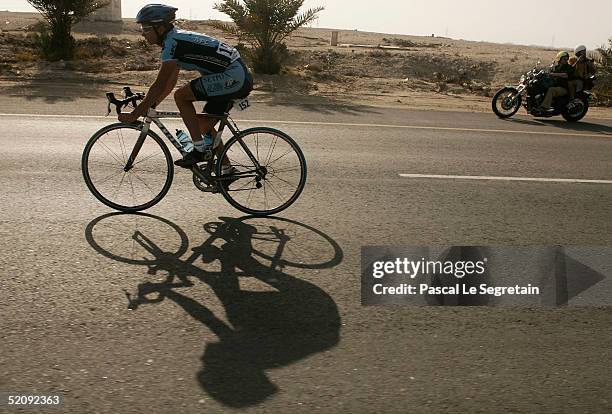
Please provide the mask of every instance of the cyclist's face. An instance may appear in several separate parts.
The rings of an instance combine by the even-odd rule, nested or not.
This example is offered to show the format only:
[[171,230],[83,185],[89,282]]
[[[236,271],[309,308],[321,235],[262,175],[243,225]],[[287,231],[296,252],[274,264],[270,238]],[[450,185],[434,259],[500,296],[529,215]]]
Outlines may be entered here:
[[142,36],[146,39],[149,44],[156,44],[158,35],[157,35],[155,26],[146,25],[142,25],[144,26],[141,26],[141,30]]

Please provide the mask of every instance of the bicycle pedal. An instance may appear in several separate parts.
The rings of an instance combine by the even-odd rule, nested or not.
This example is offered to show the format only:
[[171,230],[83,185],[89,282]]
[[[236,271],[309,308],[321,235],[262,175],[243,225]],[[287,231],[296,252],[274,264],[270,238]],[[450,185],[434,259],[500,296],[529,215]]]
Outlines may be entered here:
[[204,192],[214,193],[218,193],[219,192],[216,186],[217,185],[209,185],[201,189]]

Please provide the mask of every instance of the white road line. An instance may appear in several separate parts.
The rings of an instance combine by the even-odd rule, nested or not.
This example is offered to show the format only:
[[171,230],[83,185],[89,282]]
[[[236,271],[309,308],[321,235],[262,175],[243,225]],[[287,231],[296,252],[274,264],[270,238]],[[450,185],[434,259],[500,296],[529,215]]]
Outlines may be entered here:
[[417,174],[399,174],[400,177],[409,178],[443,179],[474,180],[486,180],[509,181],[518,181],[541,182],[573,183],[605,184],[612,184],[612,180],[600,180],[578,179],[545,178],[515,177],[485,176],[472,176],[450,175],[439,175]]
[[[260,125],[271,124],[306,125],[336,126],[347,127],[374,128],[409,129],[418,130],[428,130],[451,131],[464,132],[487,133],[521,134],[532,135],[566,136],[579,137],[593,137],[597,138],[608,137],[612,138],[612,134],[608,134],[602,133],[598,134],[590,133],[580,133],[547,131],[528,131],[514,130],[447,127],[429,126],[407,125],[380,124],[358,123],[326,122],[300,121],[259,120],[242,119],[236,119],[237,122],[241,122]],[[109,119],[110,122],[115,122],[114,116],[76,115],[25,114],[22,114],[0,113],[0,117],[17,117],[44,118],[60,118],[81,119],[85,118],[102,119]]]

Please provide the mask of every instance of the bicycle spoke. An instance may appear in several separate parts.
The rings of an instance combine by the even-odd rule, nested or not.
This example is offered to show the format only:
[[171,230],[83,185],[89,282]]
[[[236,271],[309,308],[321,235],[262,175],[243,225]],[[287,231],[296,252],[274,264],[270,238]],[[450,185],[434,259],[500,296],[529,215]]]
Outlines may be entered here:
[[107,145],[100,141],[99,142],[108,153],[117,161],[119,166],[121,166],[123,165],[122,161],[118,157]]
[[275,169],[273,170],[275,174],[281,172],[282,172],[301,171],[301,167],[299,165],[294,167],[290,167],[279,169]]
[[255,178],[254,178],[250,180],[247,184],[242,186],[242,187],[235,189],[231,190],[234,191],[239,191],[245,189],[249,186],[249,184],[253,183],[255,180]]
[[125,170],[124,172],[122,168],[121,170],[106,177],[104,179],[97,183],[99,185],[122,173],[125,173]]
[[274,176],[274,178],[284,182],[291,186],[292,187],[293,187],[296,185],[286,180],[276,176]]
[[293,148],[290,148],[287,152],[273,160],[266,164],[266,166],[268,166],[272,164],[272,163],[277,161],[290,153],[294,152]]
[[265,166],[269,165],[269,161],[272,156],[272,155],[274,151],[275,146],[276,148],[276,142],[277,144],[278,137],[275,136],[273,143],[273,147],[272,145],[271,148],[267,157],[266,156],[266,161],[264,164]]
[[268,182],[267,182],[270,187],[270,188],[274,194],[278,197],[279,201],[284,202],[286,201],[278,192],[269,180]]
[[138,175],[134,173],[132,173],[134,177],[141,181],[147,188],[152,194],[155,194],[155,191],[141,178]]
[[128,178],[130,183],[132,199],[133,204],[135,205],[137,204],[135,198],[135,193],[132,178],[130,174],[128,174]]
[[266,187],[266,183],[265,180],[263,184],[264,202],[264,209],[268,210],[267,204],[267,200]]
[[158,154],[153,154],[149,156],[146,157],[138,162],[136,162],[132,165],[135,166],[148,160],[155,157],[158,157],[164,154],[162,153]]
[[231,165],[235,167],[251,168],[255,168],[254,167],[252,164],[248,165],[240,163],[237,161],[231,158],[229,158]]
[[111,163],[95,160],[97,161],[90,161],[90,164],[95,165],[106,166],[104,167],[120,168],[122,172],[123,170],[123,166],[116,163]]
[[253,190],[253,189],[252,187],[249,191],[249,192],[246,202],[246,207],[250,206],[249,205],[249,201],[251,197]]
[[126,163],[127,163],[127,149],[125,146],[125,144],[123,138],[123,134],[120,129],[119,131],[118,129],[119,134],[118,132],[119,141],[122,152],[123,158],[123,162]]
[[113,199],[116,199],[116,197],[120,189],[127,174],[125,171],[124,173],[119,184],[119,185],[115,191],[114,196],[113,194]]
[[165,175],[167,172],[167,170],[163,171],[157,170],[151,170],[140,168],[139,168],[135,171],[141,172],[155,174],[161,175]]

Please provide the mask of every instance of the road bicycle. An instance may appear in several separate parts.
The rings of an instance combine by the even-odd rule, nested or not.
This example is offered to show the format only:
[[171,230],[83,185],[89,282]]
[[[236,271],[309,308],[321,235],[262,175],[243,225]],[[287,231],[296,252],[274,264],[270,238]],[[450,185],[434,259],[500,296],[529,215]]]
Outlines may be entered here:
[[[219,120],[218,132],[214,141],[214,154],[209,152],[207,161],[192,166],[193,184],[201,191],[216,194],[220,193],[235,208],[245,213],[257,216],[264,216],[278,213],[294,203],[302,192],[306,182],[307,170],[305,158],[298,144],[287,134],[269,127],[258,127],[240,130],[228,113],[233,106],[243,111],[251,105],[247,98],[233,101],[224,115],[198,114],[203,116]],[[156,125],[183,157],[189,149],[163,125],[160,118],[180,118],[180,113],[161,111],[151,107],[143,120],[132,124],[114,123],[102,128],[91,137],[84,148],[81,165],[85,183],[95,197],[110,208],[125,212],[135,212],[147,209],[159,203],[170,189],[174,174],[173,159],[167,146],[159,135],[151,130],[151,122]],[[129,87],[123,87],[124,99],[117,99],[112,92],[106,93],[109,115],[113,104],[118,115],[123,108],[136,106],[139,100],[144,99],[144,93],[133,93]],[[232,135],[225,145],[220,139],[226,127]],[[223,174],[223,169],[231,164],[231,173]]]

